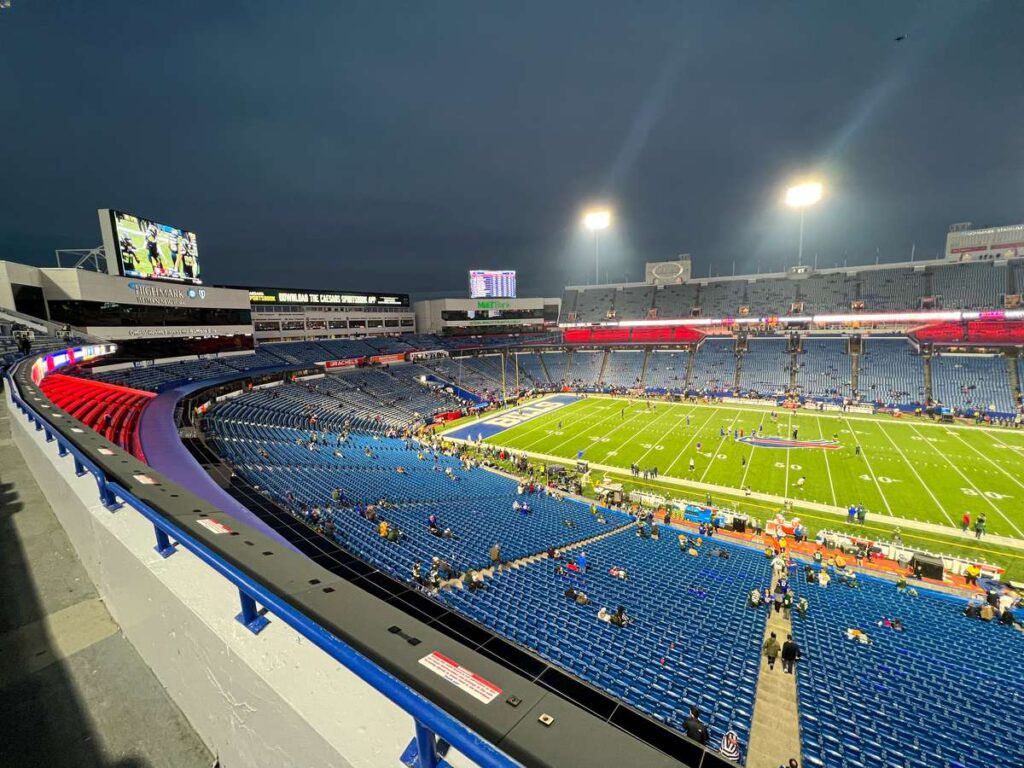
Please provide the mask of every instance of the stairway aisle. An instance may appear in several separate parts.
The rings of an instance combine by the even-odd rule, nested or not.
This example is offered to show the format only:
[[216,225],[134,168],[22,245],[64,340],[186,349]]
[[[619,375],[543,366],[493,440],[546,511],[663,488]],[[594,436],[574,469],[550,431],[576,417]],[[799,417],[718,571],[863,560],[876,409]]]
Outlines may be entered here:
[[646,375],[652,350],[648,348],[643,351],[644,357],[641,373],[639,378],[638,385],[642,387],[646,386]]
[[535,352],[531,354],[536,354],[540,362],[540,366],[546,377],[549,383],[558,383],[551,376],[546,364],[544,360],[544,354],[540,352]]
[[610,353],[608,349],[605,349],[603,353],[601,365],[596,384],[599,386],[603,383],[605,373],[608,361],[608,358]]
[[[613,535],[627,531],[635,530],[635,524],[631,521],[616,527],[557,548],[559,553],[565,553],[588,545]],[[512,561],[505,562],[502,566],[502,570],[516,569],[530,564],[537,561],[547,559],[548,555],[546,551],[522,557]],[[455,578],[442,582],[442,589],[463,589],[462,578]],[[487,567],[473,570],[484,577],[491,577],[495,575],[495,568]]]
[[930,402],[933,398],[933,383],[931,363],[931,355],[921,357],[922,362],[926,402]]
[[[750,738],[745,765],[749,768],[777,768],[795,756],[800,764],[800,736],[796,676],[799,672],[799,662],[795,674],[787,674],[783,671],[781,658],[777,661],[774,669],[770,670],[762,652]],[[766,627],[764,639],[768,639],[770,632],[775,632],[778,641],[781,646],[792,631],[791,620],[784,617],[784,612],[775,612],[773,608],[768,608],[771,612]]]

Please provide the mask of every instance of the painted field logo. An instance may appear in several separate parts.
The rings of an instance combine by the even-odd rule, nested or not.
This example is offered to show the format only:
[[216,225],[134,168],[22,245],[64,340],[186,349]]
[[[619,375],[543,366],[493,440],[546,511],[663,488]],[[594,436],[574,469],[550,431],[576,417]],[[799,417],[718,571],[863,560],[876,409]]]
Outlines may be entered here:
[[827,450],[838,449],[842,447],[839,442],[831,440],[796,440],[782,437],[762,436],[745,436],[738,439],[738,441],[755,447],[772,448],[809,448]]
[[485,423],[496,425],[507,428],[516,426],[528,420],[562,407],[564,403],[554,400],[545,400],[516,409],[499,416],[486,419]]

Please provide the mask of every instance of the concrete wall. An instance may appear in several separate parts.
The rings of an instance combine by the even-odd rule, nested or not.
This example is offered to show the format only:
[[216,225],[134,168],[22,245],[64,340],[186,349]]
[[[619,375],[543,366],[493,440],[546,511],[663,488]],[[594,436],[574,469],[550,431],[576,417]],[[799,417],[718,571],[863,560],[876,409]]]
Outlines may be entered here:
[[[55,443],[47,443],[4,393],[4,405],[10,410],[12,436],[112,615],[222,766],[332,768],[394,766],[414,734],[413,719],[276,618],[256,637],[233,619],[239,610],[238,591],[184,549],[165,560],[154,551],[154,528],[128,506],[111,513],[98,503],[97,488],[92,476],[75,477],[72,457],[58,458]],[[472,765],[460,755],[448,756],[455,766]]]
[[13,296],[12,283],[43,288],[42,272],[36,267],[7,261],[0,261],[0,308],[16,309]]

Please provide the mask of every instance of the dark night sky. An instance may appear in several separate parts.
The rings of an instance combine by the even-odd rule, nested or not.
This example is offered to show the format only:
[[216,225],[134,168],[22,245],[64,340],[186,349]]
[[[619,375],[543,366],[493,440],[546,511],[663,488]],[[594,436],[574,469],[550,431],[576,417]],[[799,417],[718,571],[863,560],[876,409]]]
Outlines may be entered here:
[[197,231],[206,282],[464,293],[468,267],[518,268],[521,294],[558,295],[564,284],[592,279],[592,247],[578,230],[579,209],[590,198],[612,201],[618,218],[601,249],[610,279],[641,279],[643,261],[691,252],[698,275],[765,270],[796,259],[797,216],[779,205],[782,186],[801,172],[823,176],[829,197],[807,216],[806,255],[826,263],[907,259],[915,242],[919,258],[936,254],[949,223],[1004,224],[1024,220],[1024,2],[1006,0],[685,2],[529,0],[516,2],[299,0],[178,2],[78,0],[17,0],[0,15],[0,180],[0,258],[52,265],[54,248],[99,245],[97,207],[121,208]]

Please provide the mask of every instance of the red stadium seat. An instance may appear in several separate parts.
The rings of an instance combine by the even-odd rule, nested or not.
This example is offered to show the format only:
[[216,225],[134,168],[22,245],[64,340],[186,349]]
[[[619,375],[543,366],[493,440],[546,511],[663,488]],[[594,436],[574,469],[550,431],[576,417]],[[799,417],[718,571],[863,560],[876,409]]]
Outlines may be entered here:
[[141,413],[150,399],[157,396],[153,393],[97,381],[58,374],[53,374],[43,379],[41,387],[46,396],[56,405],[87,426],[103,435],[107,439],[142,459],[142,453],[136,433]]

